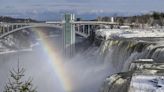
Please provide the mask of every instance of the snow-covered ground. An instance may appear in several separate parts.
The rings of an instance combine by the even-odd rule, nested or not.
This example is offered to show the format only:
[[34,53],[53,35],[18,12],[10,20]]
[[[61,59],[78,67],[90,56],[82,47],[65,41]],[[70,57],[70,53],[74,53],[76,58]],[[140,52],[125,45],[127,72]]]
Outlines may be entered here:
[[153,75],[135,75],[134,77],[133,75],[131,82],[129,92],[163,92],[164,90],[164,77],[163,76]]
[[98,29],[100,30],[96,30],[96,36],[100,37],[98,36],[100,36],[106,39],[115,38],[131,38],[146,37],[164,37],[164,29],[159,29],[161,30],[157,29],[159,30],[155,29]]

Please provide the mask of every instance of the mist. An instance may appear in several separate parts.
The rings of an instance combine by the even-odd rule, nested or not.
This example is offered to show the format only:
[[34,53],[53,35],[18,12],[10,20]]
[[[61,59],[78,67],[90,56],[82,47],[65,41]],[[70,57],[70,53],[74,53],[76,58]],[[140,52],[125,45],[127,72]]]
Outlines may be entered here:
[[[47,54],[43,49],[44,47],[42,46],[39,38],[35,38],[39,40],[35,40],[38,44],[30,48],[12,51],[9,51],[2,54],[0,54],[0,76],[1,74],[0,81],[0,91],[3,91],[6,84],[10,75],[9,71],[16,67],[19,59],[21,67],[24,67],[26,71],[25,74],[25,78],[23,79],[27,80],[31,76],[33,80],[34,87],[36,87],[38,92],[65,92],[62,85],[61,80],[55,72],[54,68],[50,62]],[[116,72],[111,64],[109,64],[108,60],[104,60],[99,51],[100,51],[100,47],[96,46],[93,44],[92,46],[86,47],[84,51],[81,51],[75,54],[73,58],[62,61],[61,61],[64,65],[64,69],[67,69],[68,73],[67,74],[69,75],[64,77],[69,77],[72,83],[72,92],[99,92],[103,83],[104,79],[111,74],[115,72]],[[60,51],[62,42],[61,36],[60,32],[52,36],[45,38],[51,41],[53,46]],[[36,28],[32,30],[38,31],[43,30],[48,30],[44,28]],[[84,41],[81,37],[77,37],[79,43],[77,44],[81,44],[80,41]],[[34,38],[36,37],[31,37]],[[61,52],[56,52],[59,53]]]

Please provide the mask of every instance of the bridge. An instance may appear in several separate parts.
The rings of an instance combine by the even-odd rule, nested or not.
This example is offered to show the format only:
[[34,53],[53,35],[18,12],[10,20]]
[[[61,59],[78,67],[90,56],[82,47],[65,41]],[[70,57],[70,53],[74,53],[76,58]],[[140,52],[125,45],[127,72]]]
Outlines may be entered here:
[[65,14],[64,17],[63,21],[49,21],[42,23],[0,23],[0,39],[1,39],[15,32],[21,31],[21,30],[29,28],[38,27],[51,27],[63,29],[65,31],[62,31],[63,41],[63,48],[65,52],[66,55],[71,56],[75,53],[74,52],[75,46],[74,47],[75,41],[75,34],[77,34],[85,38],[88,38],[91,34],[92,36],[93,31],[94,31],[99,28],[100,28],[105,25],[110,26],[120,25],[118,23],[112,22],[96,21],[75,21],[75,16],[72,14]]
[[[51,27],[58,28],[62,29],[63,28],[62,25],[64,25],[64,22],[50,21],[52,22],[38,23],[1,23],[0,26],[0,38],[2,38],[17,31],[19,31],[23,29],[29,28],[42,27]],[[91,31],[95,30],[96,28],[104,25],[119,25],[116,23],[111,22],[95,21],[76,21],[70,22],[71,24],[75,26],[75,33],[81,36],[86,38],[90,36]]]
[[[30,28],[43,27],[52,27],[62,29],[63,28],[61,24],[57,24],[55,23],[51,24],[45,23],[2,23],[4,24],[0,24],[0,38],[6,37],[6,36],[18,31],[20,31],[24,29]],[[81,36],[86,38],[90,36],[89,31],[90,30],[85,31],[81,30],[83,31],[79,31],[80,29],[79,30],[75,30],[75,33]]]

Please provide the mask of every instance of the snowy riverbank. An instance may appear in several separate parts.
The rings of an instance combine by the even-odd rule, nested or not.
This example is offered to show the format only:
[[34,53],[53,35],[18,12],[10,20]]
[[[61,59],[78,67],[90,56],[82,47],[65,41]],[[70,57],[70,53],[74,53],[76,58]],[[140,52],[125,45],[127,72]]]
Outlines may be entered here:
[[106,39],[115,38],[133,38],[148,37],[164,37],[164,29],[157,29],[159,30],[155,29],[148,29],[150,30],[146,29],[100,29],[96,31],[96,36],[99,37]]

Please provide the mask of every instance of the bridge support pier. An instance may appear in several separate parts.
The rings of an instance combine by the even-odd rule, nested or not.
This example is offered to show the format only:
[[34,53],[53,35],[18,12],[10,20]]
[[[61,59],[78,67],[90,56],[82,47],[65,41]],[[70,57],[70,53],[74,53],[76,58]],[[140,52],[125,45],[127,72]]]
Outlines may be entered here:
[[8,26],[7,24],[7,32],[9,32],[10,28],[9,24]]
[[12,31],[14,29],[14,25],[12,25],[11,28]]
[[3,26],[0,26],[0,34],[2,34],[3,30]]
[[3,29],[2,33],[5,33],[5,27],[3,27]]
[[87,30],[88,33],[86,34],[90,35],[90,29],[91,31],[90,26],[89,24],[88,26],[88,32]]
[[85,35],[85,25],[83,25],[83,32]]
[[78,26],[77,31],[80,32],[80,24],[77,24],[77,28]]
[[65,56],[68,57],[68,58],[73,56],[75,52],[75,24],[73,24],[74,20],[75,20],[75,16],[72,14],[65,14],[64,16],[64,20],[65,22],[63,26],[64,31],[63,31],[62,35],[63,35],[62,39],[63,37],[63,48]]

